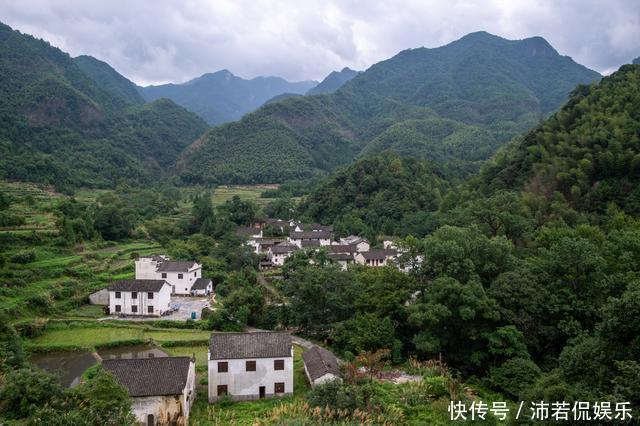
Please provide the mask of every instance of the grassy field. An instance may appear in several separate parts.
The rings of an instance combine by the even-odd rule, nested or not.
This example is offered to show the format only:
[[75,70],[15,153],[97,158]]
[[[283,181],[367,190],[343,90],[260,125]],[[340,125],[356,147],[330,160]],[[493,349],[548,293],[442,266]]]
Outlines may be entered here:
[[233,186],[220,186],[215,189],[212,195],[212,201],[215,207],[216,206],[223,204],[236,195],[241,199],[247,201],[251,201],[261,206],[265,205],[273,199],[267,198],[261,198],[261,193],[268,189],[273,189],[277,188],[277,185],[235,185]]

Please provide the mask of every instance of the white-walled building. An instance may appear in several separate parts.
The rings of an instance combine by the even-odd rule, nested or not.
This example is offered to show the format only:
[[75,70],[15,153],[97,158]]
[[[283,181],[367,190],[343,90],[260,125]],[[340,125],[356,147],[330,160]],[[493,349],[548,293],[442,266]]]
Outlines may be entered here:
[[116,282],[107,289],[109,293],[109,313],[114,315],[161,316],[170,310],[171,291],[171,287],[166,281],[161,280],[135,279],[133,280],[121,280]]
[[198,296],[207,296],[212,294],[214,289],[212,280],[207,278],[198,278],[194,283],[192,287],[192,294]]
[[293,391],[293,349],[291,337],[288,333],[278,332],[254,332],[250,333],[212,333],[208,355],[208,390],[210,403],[216,402],[221,395],[229,395],[233,401],[251,400],[275,396],[291,395]]
[[292,231],[289,237],[289,241],[294,244],[301,248],[303,247],[303,242],[314,241],[318,241],[320,246],[328,246],[331,244],[331,240],[332,234],[328,231]]
[[285,259],[292,255],[295,251],[300,250],[298,246],[292,243],[286,242],[282,242],[282,243],[275,245],[269,249],[268,256],[273,266],[283,266]]
[[365,239],[361,237],[353,235],[349,236],[341,239],[339,243],[341,245],[351,245],[356,246],[357,252],[364,252],[370,250],[370,243]]
[[375,267],[381,267],[386,266],[392,262],[395,258],[397,254],[396,250],[386,249],[375,249],[368,251],[360,252],[356,254],[355,259],[358,264]]
[[336,380],[342,380],[341,377],[338,359],[332,353],[326,349],[318,346],[313,346],[312,348],[302,353],[305,371],[309,381],[312,386],[325,383]]
[[195,359],[187,357],[162,357],[155,358],[111,359],[102,361],[103,368],[111,373],[115,378],[128,392],[131,397],[133,414],[140,423],[149,426],[174,424],[179,425],[187,425],[191,408],[196,398],[196,388]]
[[167,256],[156,255],[151,257],[143,257],[139,258],[135,261],[136,279],[149,279],[156,280],[161,279],[167,281],[172,289],[172,294],[183,295],[188,295],[192,294],[192,287],[197,280],[202,277],[202,266],[194,261],[170,261]]

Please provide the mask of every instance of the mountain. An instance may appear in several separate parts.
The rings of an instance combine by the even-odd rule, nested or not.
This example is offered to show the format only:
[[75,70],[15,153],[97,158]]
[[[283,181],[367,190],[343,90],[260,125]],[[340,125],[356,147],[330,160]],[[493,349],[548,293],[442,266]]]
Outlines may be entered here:
[[108,64],[93,57],[84,55],[73,58],[73,60],[80,69],[88,76],[102,89],[106,91],[117,95],[133,104],[143,104],[144,100],[138,92],[136,85],[121,75]]
[[210,124],[214,125],[237,120],[246,114],[258,108],[266,102],[276,96],[284,93],[303,94],[316,85],[315,81],[290,82],[278,77],[258,77],[248,80],[236,76],[227,70],[223,70],[215,73],[208,73],[182,84],[169,84],[143,87],[139,88],[140,94],[148,101],[164,98],[170,99],[189,110],[197,114]]
[[533,127],[544,117],[560,107],[576,84],[597,82],[602,76],[564,56],[560,56],[541,36],[520,40],[508,40],[483,32],[473,33],[442,47],[430,49],[422,48],[406,50],[389,59],[376,64],[346,83],[332,94],[291,98],[266,105],[237,122],[213,128],[182,155],[176,170],[185,183],[264,183],[311,176],[350,162],[357,156],[391,150],[436,161],[456,163],[465,174],[476,169],[502,145],[514,136]]
[[632,61],[632,64],[640,64],[640,57],[638,57],[636,58]]
[[[208,128],[200,118],[169,101],[161,101],[141,106],[126,88],[132,84],[105,64],[93,59],[81,58],[82,67],[67,54],[43,41],[13,30],[4,24],[0,24],[0,143],[0,178],[54,184],[59,189],[69,189],[80,186],[97,187],[109,187],[121,182],[147,185],[165,174],[180,152]],[[82,68],[91,70],[86,74]]]
[[347,82],[352,79],[360,73],[347,67],[338,72],[334,71],[332,72],[315,87],[307,91],[306,95],[329,94],[334,92]]
[[640,215],[640,65],[624,65],[616,72],[605,78],[596,86],[579,86],[572,94],[566,105],[538,127],[510,145],[484,167],[481,176],[481,185],[490,190],[501,189],[524,190],[543,199],[556,202],[560,199],[576,210],[588,212],[603,212],[611,201],[635,216]]

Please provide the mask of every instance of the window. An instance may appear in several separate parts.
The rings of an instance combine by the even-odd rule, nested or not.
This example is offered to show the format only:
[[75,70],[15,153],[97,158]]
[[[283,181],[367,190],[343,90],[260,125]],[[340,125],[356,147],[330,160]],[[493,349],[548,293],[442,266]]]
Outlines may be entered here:
[[121,305],[115,305],[115,312],[121,312]]
[[197,272],[195,272],[193,273],[194,277],[197,276]]
[[217,388],[217,395],[219,396],[226,395],[228,394],[228,390],[227,385],[218,385]]
[[224,373],[228,372],[228,362],[218,362],[217,367],[217,371],[220,373]]
[[183,274],[178,274],[178,279],[183,279]]
[[285,386],[284,382],[279,382],[274,384],[274,391],[276,394],[279,393],[284,393],[285,391]]
[[132,292],[132,299],[137,299],[137,297],[138,293],[136,292]]
[[284,370],[284,360],[274,360],[274,370]]
[[246,371],[256,371],[256,361],[246,361]]
[[149,305],[148,308],[148,313],[154,313],[154,307],[151,305]]
[[161,276],[163,278],[167,278],[167,273],[162,273]]
[[121,292],[116,292],[115,294],[115,298],[120,299],[121,297]]
[[154,293],[152,292],[148,292],[148,296],[147,294],[148,299],[153,299],[154,297]]
[[131,308],[133,313],[137,313],[138,311],[138,307],[136,306],[132,306]]

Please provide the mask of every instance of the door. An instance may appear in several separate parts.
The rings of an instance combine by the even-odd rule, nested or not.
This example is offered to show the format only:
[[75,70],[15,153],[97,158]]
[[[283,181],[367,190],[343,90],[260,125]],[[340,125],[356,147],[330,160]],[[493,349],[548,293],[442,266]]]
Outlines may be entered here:
[[155,419],[153,414],[148,414],[147,419],[147,426],[155,426]]
[[259,397],[260,399],[264,399],[265,398],[266,388],[265,386],[260,386],[259,389]]

